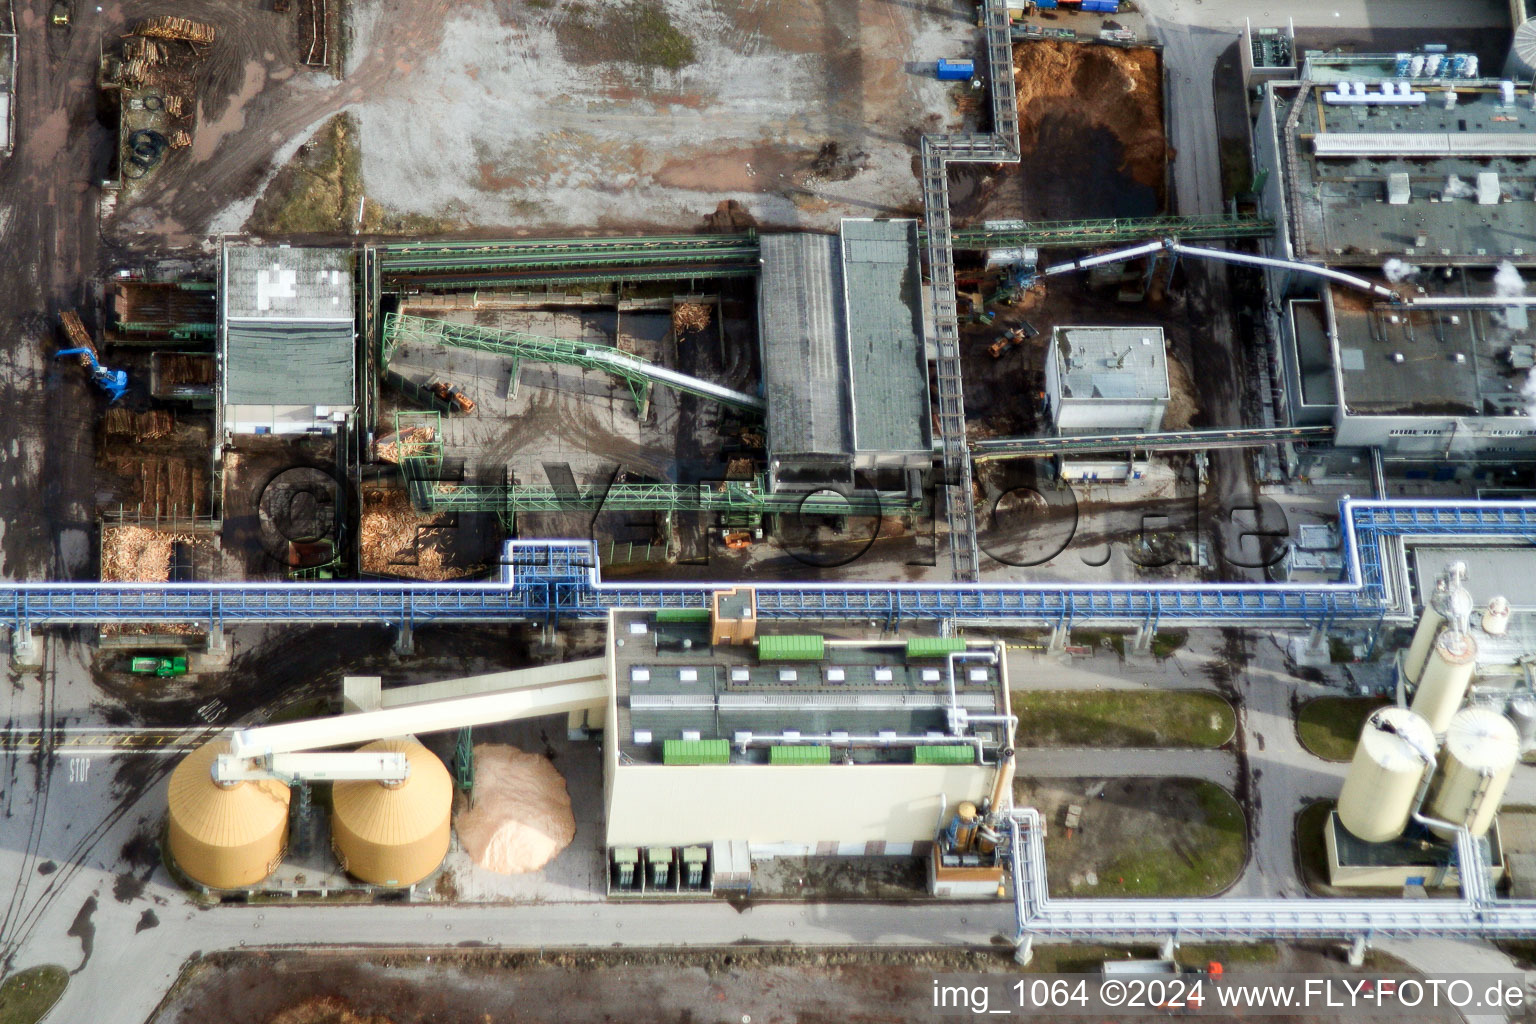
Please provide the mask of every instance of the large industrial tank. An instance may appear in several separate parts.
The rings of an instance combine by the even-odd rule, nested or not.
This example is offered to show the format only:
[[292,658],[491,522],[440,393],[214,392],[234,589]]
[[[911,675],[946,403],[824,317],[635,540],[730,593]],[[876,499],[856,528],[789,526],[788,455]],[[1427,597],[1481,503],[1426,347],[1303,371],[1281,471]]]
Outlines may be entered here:
[[1426,661],[1441,630],[1447,621],[1465,622],[1472,611],[1473,603],[1469,593],[1461,583],[1465,571],[1462,563],[1453,563],[1437,580],[1434,590],[1424,605],[1420,619],[1403,662],[1404,675],[1410,683],[1418,683]]
[[1522,752],[1536,747],[1536,697],[1529,695],[1522,695],[1514,698],[1508,703],[1507,713],[1516,728]]
[[1452,628],[1441,633],[1427,659],[1411,705],[1412,709],[1426,719],[1436,734],[1443,734],[1465,697],[1475,666],[1477,646],[1471,635]]
[[1434,760],[1434,734],[1428,723],[1414,711],[1392,706],[1374,711],[1365,724],[1337,804],[1340,821],[1354,836],[1368,842],[1383,842],[1397,838],[1405,828],[1426,773]]
[[272,873],[281,860],[288,837],[289,786],[275,779],[245,781],[228,784],[215,782],[211,772],[216,757],[229,751],[229,741],[221,739],[204,744],[187,755],[171,774],[168,796],[169,820],[168,839],[171,857],[185,875],[204,886],[220,889],[235,889],[255,885]]
[[[1491,825],[1519,755],[1519,741],[1515,726],[1504,716],[1489,708],[1469,707],[1457,713],[1448,727],[1441,755],[1441,769],[1429,799],[1429,816],[1456,825],[1465,825],[1476,837],[1485,834]],[[1444,838],[1453,838],[1454,832],[1449,829],[1433,828]]]
[[405,887],[417,883],[437,868],[449,848],[452,795],[452,781],[442,761],[414,739],[385,739],[365,745],[359,752],[404,752],[409,765],[409,776],[398,784],[369,781],[336,782],[333,788],[332,845],[343,867],[356,878],[376,885]]

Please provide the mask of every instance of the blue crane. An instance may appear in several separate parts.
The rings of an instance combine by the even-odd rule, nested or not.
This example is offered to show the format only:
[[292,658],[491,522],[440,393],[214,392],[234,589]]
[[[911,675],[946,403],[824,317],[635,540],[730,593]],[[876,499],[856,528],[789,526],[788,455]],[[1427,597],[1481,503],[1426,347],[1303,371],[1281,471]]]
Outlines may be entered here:
[[88,361],[91,379],[95,384],[109,395],[109,406],[124,396],[128,388],[128,377],[126,371],[109,369],[100,365],[93,350],[83,347],[63,349],[55,354],[55,358],[73,355],[84,355]]

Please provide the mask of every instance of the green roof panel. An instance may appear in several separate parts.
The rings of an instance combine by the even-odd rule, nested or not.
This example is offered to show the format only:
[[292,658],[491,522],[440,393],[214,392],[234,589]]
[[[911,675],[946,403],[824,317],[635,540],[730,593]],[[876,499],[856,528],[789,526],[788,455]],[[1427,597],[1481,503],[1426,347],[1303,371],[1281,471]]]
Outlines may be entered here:
[[824,657],[824,638],[818,635],[783,634],[785,635],[763,635],[758,637],[758,656],[761,661],[782,660],[819,661]]
[[908,639],[906,646],[906,656],[907,660],[922,659],[943,658],[951,653],[963,652],[966,648],[966,640],[958,637],[914,637]]
[[788,765],[825,765],[831,763],[831,747],[823,745],[786,744],[770,746],[770,763]]
[[965,744],[949,744],[945,745],[920,745],[914,748],[914,764],[959,765],[975,763],[975,751],[972,746]]
[[691,765],[728,764],[730,760],[730,742],[725,739],[695,740],[668,739],[663,741],[663,764],[668,765]]
[[693,622],[706,621],[710,620],[710,610],[706,608],[662,608],[655,613],[655,620],[660,623]]

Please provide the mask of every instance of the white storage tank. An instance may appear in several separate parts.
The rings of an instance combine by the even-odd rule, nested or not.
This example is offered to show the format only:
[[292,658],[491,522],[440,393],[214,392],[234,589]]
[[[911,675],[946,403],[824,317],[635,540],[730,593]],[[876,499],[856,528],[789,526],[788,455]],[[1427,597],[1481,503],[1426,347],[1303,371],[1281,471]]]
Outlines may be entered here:
[[1477,645],[1470,635],[1455,629],[1448,629],[1440,634],[1427,660],[1411,705],[1412,709],[1424,717],[1437,735],[1444,733],[1465,697],[1475,667]]
[[[1515,726],[1504,716],[1489,708],[1469,707],[1457,713],[1449,724],[1440,758],[1441,766],[1428,803],[1428,816],[1457,825],[1463,825],[1475,836],[1485,835],[1493,821],[1519,755],[1519,740]],[[1431,827],[1444,839],[1454,838],[1454,830]]]
[[1421,616],[1403,662],[1404,675],[1409,683],[1417,684],[1424,669],[1425,663],[1442,628],[1447,621],[1465,622],[1473,608],[1472,598],[1461,582],[1465,574],[1464,563],[1457,562],[1449,565],[1444,573],[1437,578],[1434,591],[1425,602]]
[[1511,607],[1509,601],[1504,596],[1495,596],[1490,599],[1481,617],[1481,627],[1486,634],[1493,636],[1504,636],[1508,631],[1511,614]]
[[1380,709],[1368,717],[1338,800],[1339,820],[1349,832],[1365,842],[1385,842],[1399,837],[1406,826],[1427,772],[1434,762],[1434,735],[1427,722],[1412,710],[1391,706]]
[[1522,752],[1536,746],[1536,696],[1522,695],[1514,698],[1509,702],[1507,713],[1516,728]]

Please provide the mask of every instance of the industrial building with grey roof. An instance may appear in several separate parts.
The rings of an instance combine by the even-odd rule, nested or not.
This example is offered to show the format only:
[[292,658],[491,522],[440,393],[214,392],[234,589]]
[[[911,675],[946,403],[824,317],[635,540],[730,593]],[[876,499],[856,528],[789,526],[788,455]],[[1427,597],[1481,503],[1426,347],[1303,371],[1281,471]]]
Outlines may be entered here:
[[768,414],[767,435],[770,476],[775,489],[809,489],[853,484],[855,472],[925,470],[932,462],[931,436],[916,221],[845,220],[839,237],[802,234],[769,234],[760,239],[762,264],[759,282],[759,331]]
[[334,430],[338,418],[345,418],[356,404],[356,344],[352,254],[343,249],[246,246],[228,245],[222,253],[220,300],[221,406],[225,435],[260,433],[298,433]]
[[1406,302],[1390,302],[1354,287],[1275,267],[1266,273],[1287,403],[1294,423],[1334,423],[1338,446],[1378,447],[1388,457],[1463,461],[1536,457],[1536,434],[1524,392],[1536,347],[1527,312],[1525,268],[1536,266],[1536,96],[1529,84],[1469,76],[1468,57],[1431,51],[1400,55],[1309,55],[1296,81],[1269,81],[1254,129],[1254,160],[1262,210],[1277,224],[1267,255],[1348,270],[1397,291]]

